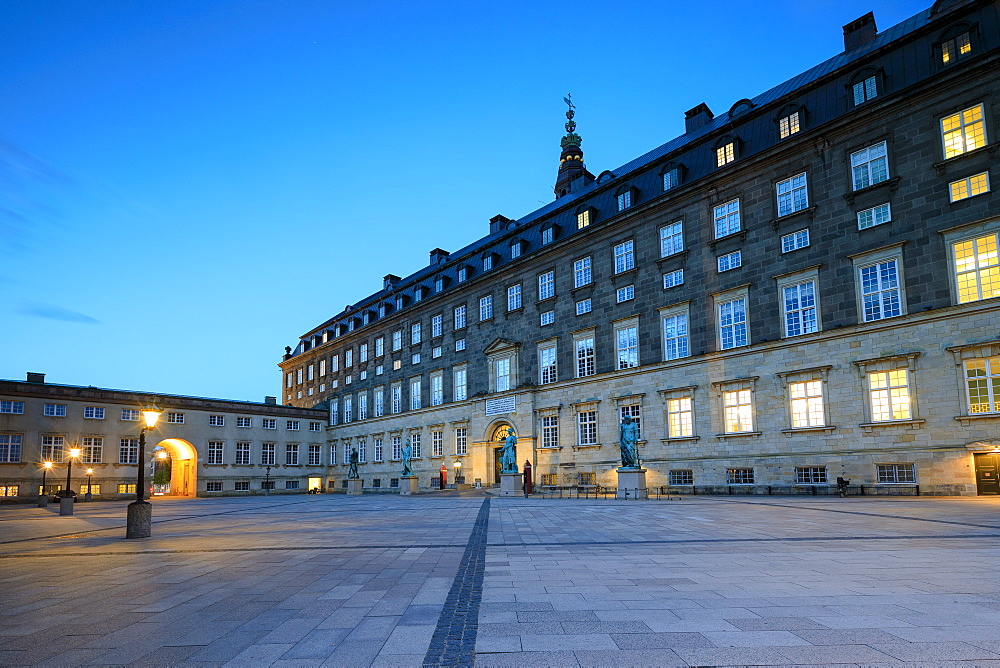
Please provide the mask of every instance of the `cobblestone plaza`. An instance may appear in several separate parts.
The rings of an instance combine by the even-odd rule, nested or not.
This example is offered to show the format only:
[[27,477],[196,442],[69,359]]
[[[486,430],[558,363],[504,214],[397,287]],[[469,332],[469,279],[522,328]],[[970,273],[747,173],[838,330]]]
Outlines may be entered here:
[[641,501],[498,498],[455,492],[407,497],[388,495],[155,500],[153,539],[124,541],[125,502],[79,503],[73,516],[59,517],[53,509],[0,506],[0,665],[366,665],[389,666],[452,665],[1000,665],[999,499],[888,498],[702,497]]

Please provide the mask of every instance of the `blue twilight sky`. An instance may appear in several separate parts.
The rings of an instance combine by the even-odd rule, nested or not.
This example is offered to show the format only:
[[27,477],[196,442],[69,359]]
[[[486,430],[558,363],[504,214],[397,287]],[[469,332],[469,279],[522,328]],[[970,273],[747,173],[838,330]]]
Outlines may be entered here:
[[278,362],[286,344],[376,289],[387,272],[404,276],[424,266],[432,247],[455,250],[486,234],[493,214],[519,218],[553,199],[566,92],[572,92],[587,165],[594,174],[617,167],[683,132],[683,112],[704,100],[717,114],[842,51],[842,25],[873,9],[882,30],[930,6],[931,0],[814,0],[682,2],[655,0],[553,2],[221,0],[4,0],[0,2],[0,378],[23,379],[25,371],[45,372],[51,382],[261,401],[264,394],[281,395]]

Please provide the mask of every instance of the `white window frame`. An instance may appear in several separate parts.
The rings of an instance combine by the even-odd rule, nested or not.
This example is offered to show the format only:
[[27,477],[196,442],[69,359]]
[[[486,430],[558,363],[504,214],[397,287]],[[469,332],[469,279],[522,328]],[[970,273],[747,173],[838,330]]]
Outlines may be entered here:
[[851,153],[850,158],[852,189],[856,191],[887,181],[890,177],[887,142],[885,140]]
[[596,374],[596,362],[595,339],[596,331],[592,329],[581,332],[574,333],[573,338],[573,345],[575,364],[575,377],[579,378],[591,376]]
[[587,256],[574,261],[574,287],[579,288],[592,283],[592,260],[591,256]]
[[618,274],[635,269],[634,240],[628,240],[618,244],[613,247],[613,253],[615,273]]
[[740,232],[742,228],[741,223],[741,213],[740,198],[735,198],[712,207],[715,238],[718,239]]
[[521,283],[516,284],[507,287],[507,311],[510,312],[522,309]]
[[946,160],[960,156],[988,145],[988,140],[985,121],[984,105],[980,103],[941,118],[940,122],[942,146],[942,154]]
[[744,287],[713,295],[716,318],[717,345],[719,350],[728,350],[750,345],[752,339],[749,318],[749,300],[748,287]]
[[775,186],[777,205],[777,217],[787,216],[809,208],[808,183],[807,172],[802,172],[791,177],[777,182]]
[[953,203],[981,195],[991,192],[990,177],[988,170],[949,183],[949,201]]
[[539,301],[550,298],[555,297],[555,290],[554,271],[550,271],[539,274],[537,278],[538,288],[538,299]]
[[804,270],[776,277],[779,304],[781,309],[783,339],[817,332],[822,330],[818,265]]
[[800,111],[797,110],[785,116],[784,116],[779,119],[779,138],[784,139],[800,131],[801,127],[800,118]]
[[538,344],[539,385],[552,383],[558,381],[558,370],[557,341],[553,339]]
[[493,304],[492,295],[485,295],[479,298],[479,321],[481,322],[489,320],[493,318]]
[[[853,262],[859,319],[862,322],[873,322],[907,314],[903,256],[902,251],[903,243],[899,243],[850,256]],[[895,285],[883,279],[883,266],[893,263],[896,278]],[[877,301],[877,312],[866,308],[866,304],[876,305],[872,299],[873,295],[881,295]],[[891,307],[894,293],[899,312],[893,312],[891,308],[887,311],[887,307]],[[863,276],[876,279],[874,283],[868,282],[867,287]],[[878,273],[874,275],[868,270],[873,268]]]
[[691,356],[690,341],[690,302],[684,302],[659,309],[661,331],[663,339],[663,360],[668,361]]
[[639,367],[640,362],[639,355],[640,346],[639,337],[639,317],[633,317],[613,322],[614,336],[616,355],[616,369],[621,370]]
[[741,250],[737,250],[724,254],[717,257],[717,267],[718,273],[722,273],[728,271],[738,268],[742,266],[742,257]]
[[660,250],[660,257],[668,257],[684,251],[683,227],[683,221],[679,220],[674,222],[661,226],[659,230]]
[[684,284],[684,272],[683,267],[663,274],[663,289],[669,289]]

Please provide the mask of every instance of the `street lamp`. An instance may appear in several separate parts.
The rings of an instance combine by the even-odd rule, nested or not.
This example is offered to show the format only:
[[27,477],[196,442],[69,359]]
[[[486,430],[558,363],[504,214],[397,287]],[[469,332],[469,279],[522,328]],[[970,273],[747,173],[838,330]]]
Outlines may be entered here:
[[93,468],[88,468],[86,471],[88,477],[88,481],[87,492],[85,497],[85,501],[92,501],[92,486]]
[[38,507],[47,507],[48,501],[49,500],[45,490],[46,484],[46,477],[47,473],[52,467],[53,463],[50,461],[44,461],[42,469],[43,473],[41,491],[38,497],[37,502]]
[[454,464],[455,470],[455,476],[456,490],[458,487],[456,486],[460,483],[464,483],[464,478],[461,477],[462,462],[457,460]]
[[74,502],[74,494],[71,488],[71,475],[73,459],[79,457],[82,450],[78,447],[72,447],[69,452],[69,456],[67,460],[67,475],[65,488],[57,493],[60,497],[60,515],[64,516],[73,514]]
[[145,538],[151,536],[151,506],[145,499],[145,459],[146,431],[153,428],[163,411],[154,404],[149,404],[141,409],[145,425],[141,426],[139,442],[137,462],[138,467],[136,489],[136,500],[128,505],[127,512],[126,538]]
[[269,477],[271,469],[271,466],[266,466],[266,473],[264,491],[264,495],[269,495],[270,491],[270,486]]

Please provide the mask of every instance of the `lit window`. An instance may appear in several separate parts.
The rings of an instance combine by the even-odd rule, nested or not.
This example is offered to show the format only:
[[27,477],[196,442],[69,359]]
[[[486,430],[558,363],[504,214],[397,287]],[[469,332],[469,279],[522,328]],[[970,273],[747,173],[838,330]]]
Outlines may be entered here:
[[715,231],[715,238],[720,238],[740,231],[741,226],[740,219],[740,203],[738,198],[723,204],[713,207],[713,215]]
[[912,416],[908,382],[908,371],[904,368],[888,371],[868,372],[872,422],[878,422],[900,420],[909,420]]
[[782,288],[782,299],[785,329],[785,336],[789,337],[816,332],[818,328],[815,281],[811,280]]
[[550,271],[539,275],[538,278],[538,299],[541,300],[555,296],[554,279],[554,271]]
[[998,235],[994,233],[952,244],[959,303],[965,303],[1000,296],[1000,257],[998,257]]
[[507,311],[514,311],[522,308],[521,285],[517,284],[507,288]]
[[741,260],[741,251],[735,251],[721,256],[720,255],[717,259],[718,270],[720,273],[740,267],[742,263]]
[[864,322],[873,321],[901,315],[902,311],[900,293],[900,284],[898,272],[898,260],[892,259],[859,268],[859,280],[861,288],[863,315]]
[[964,363],[966,386],[968,394],[968,414],[1000,413],[1000,356],[982,358],[967,360]]
[[614,253],[615,273],[619,273],[633,269],[635,268],[634,253],[634,242],[630,240],[614,246]]
[[632,206],[632,190],[627,190],[617,195],[618,211],[622,211]]
[[735,299],[718,303],[718,314],[720,345],[723,350],[748,345],[749,341],[746,312],[746,297],[742,297]]
[[581,300],[576,302],[576,315],[582,315],[588,313],[592,311],[592,300],[588,298],[588,299]]
[[972,48],[969,31],[941,43],[941,59],[943,64],[949,64],[953,62],[957,59],[965,56],[972,52]]
[[617,353],[617,368],[620,370],[639,366],[638,349],[638,328],[635,324],[622,327],[616,328],[615,332]]
[[858,82],[853,84],[852,88],[853,94],[853,101],[855,105],[859,105],[867,101],[877,97],[877,85],[876,76],[872,75]]
[[680,252],[684,250],[683,237],[683,226],[681,221],[660,227],[660,249],[661,257],[666,257]]
[[891,221],[891,210],[889,202],[877,206],[862,210],[857,213],[858,229],[862,230]]
[[467,324],[466,316],[467,310],[465,305],[454,308],[454,329],[457,330],[465,328]]
[[630,285],[616,289],[616,302],[620,303],[634,299],[634,285]]
[[784,216],[808,208],[807,179],[806,173],[802,173],[788,179],[776,183],[776,189],[778,209],[778,216]]
[[584,377],[592,375],[596,372],[595,367],[595,361],[594,340],[593,335],[586,335],[575,339],[576,373],[576,377]]
[[979,195],[990,191],[989,176],[989,172],[985,172],[949,183],[949,191],[950,201],[954,202]]
[[779,136],[783,139],[800,131],[800,115],[798,110],[792,113],[779,119]]
[[540,372],[539,383],[542,384],[556,382],[557,378],[557,366],[556,347],[553,343],[544,347],[539,348],[539,364]]
[[809,246],[810,242],[808,229],[804,229],[782,236],[781,240],[782,253],[786,253]]
[[574,287],[578,288],[591,283],[592,279],[591,259],[590,256],[574,261]]
[[720,167],[735,161],[735,142],[730,142],[715,149],[716,155],[717,166]]
[[723,391],[724,420],[726,433],[741,433],[753,431],[752,412],[752,393],[750,389]]
[[945,117],[941,119],[941,128],[945,159],[951,158],[985,146],[987,142],[984,120],[984,113],[983,104],[975,106]]
[[493,311],[492,296],[488,295],[480,298],[479,303],[479,320],[484,321],[493,318]]
[[684,283],[684,276],[683,269],[679,269],[663,275],[663,285],[664,289],[675,287]]
[[678,398],[668,399],[667,406],[668,438],[688,438],[693,436],[693,409],[691,397],[680,397]]
[[590,223],[590,211],[591,210],[587,209],[577,214],[577,228],[580,229],[587,227]]
[[554,311],[551,310],[540,313],[540,325],[544,326],[553,324],[555,319],[554,315]]
[[884,141],[851,154],[850,159],[851,160],[853,189],[857,190],[886,181],[889,177],[887,153],[887,145]]
[[812,380],[803,382],[793,382],[789,384],[789,393],[791,408],[791,423],[793,428],[821,427],[825,425],[822,380]]

